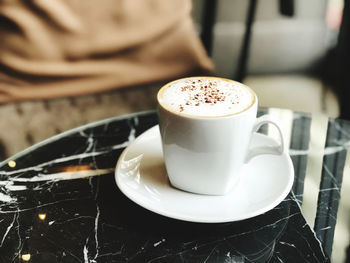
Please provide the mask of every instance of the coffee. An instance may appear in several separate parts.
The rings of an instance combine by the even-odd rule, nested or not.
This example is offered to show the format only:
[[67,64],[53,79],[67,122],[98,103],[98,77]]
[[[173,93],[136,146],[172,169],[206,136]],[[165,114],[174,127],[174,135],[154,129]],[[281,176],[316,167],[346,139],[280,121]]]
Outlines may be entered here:
[[230,115],[241,112],[253,105],[256,99],[254,93],[247,87],[240,83],[224,79],[211,77],[193,77],[179,80],[171,83],[160,90],[158,97],[160,104],[169,110],[181,114],[204,117],[206,116],[210,117]]

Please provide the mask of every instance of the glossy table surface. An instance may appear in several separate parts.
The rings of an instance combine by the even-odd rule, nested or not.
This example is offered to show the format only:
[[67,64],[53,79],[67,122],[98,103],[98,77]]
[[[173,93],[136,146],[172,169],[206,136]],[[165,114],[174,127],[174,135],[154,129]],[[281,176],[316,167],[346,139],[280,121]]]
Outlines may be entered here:
[[[159,122],[155,111],[138,113],[104,120],[71,130],[44,141],[16,155],[0,164],[0,262],[329,262],[334,245],[343,253],[340,258],[344,259],[347,244],[338,244],[337,225],[341,225],[338,214],[346,212],[343,200],[350,197],[341,194],[341,187],[347,160],[346,155],[350,139],[350,122],[322,118],[319,123],[310,115],[275,109],[260,109],[259,114],[270,113],[281,120],[295,170],[295,181],[291,192],[278,206],[262,215],[238,222],[208,224],[181,221],[165,217],[146,210],[125,197],[116,186],[114,175],[115,165],[124,148],[139,135]],[[273,135],[274,131],[264,128],[261,132]]]

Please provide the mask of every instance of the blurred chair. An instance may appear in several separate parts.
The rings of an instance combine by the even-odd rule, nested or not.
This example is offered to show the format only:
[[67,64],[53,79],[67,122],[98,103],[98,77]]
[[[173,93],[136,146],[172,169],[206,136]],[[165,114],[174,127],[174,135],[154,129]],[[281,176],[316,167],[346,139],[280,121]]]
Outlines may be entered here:
[[207,1],[201,2],[195,0],[194,18],[197,21],[202,40],[208,52],[212,57],[216,68],[216,74],[238,80],[249,85],[257,92],[262,106],[282,107],[300,111],[323,113],[336,118],[339,113],[338,102],[333,90],[329,88],[317,74],[327,52],[334,43],[338,30],[329,29],[326,24],[325,19],[328,4],[328,0],[316,1],[278,0],[274,1],[259,1],[253,0],[241,2],[237,1]]
[[350,68],[350,1],[344,1],[343,17],[338,40],[337,45],[334,52],[334,63],[330,66],[334,66],[335,70],[328,67],[329,70],[332,70],[333,75],[331,77],[337,91],[339,95],[341,112],[340,117],[346,119],[350,120],[350,106],[349,102],[350,94],[350,76],[349,72]]

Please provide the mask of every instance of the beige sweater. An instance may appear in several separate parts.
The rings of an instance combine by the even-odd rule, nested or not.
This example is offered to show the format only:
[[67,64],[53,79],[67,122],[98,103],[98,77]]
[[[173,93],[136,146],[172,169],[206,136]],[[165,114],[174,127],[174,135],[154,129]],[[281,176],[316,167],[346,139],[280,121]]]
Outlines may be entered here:
[[117,88],[173,79],[197,70],[211,71],[213,66],[194,31],[191,19],[191,0],[24,0],[0,0],[0,103],[23,100],[70,96],[93,93]]

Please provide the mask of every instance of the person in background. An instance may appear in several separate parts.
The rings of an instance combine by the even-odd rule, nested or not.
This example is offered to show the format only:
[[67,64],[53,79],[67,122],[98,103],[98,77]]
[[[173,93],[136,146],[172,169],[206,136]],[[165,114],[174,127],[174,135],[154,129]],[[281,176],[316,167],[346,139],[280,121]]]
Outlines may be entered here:
[[191,17],[191,0],[102,0],[98,1],[92,0],[32,0],[28,1],[16,0],[0,0],[0,103],[18,101],[84,95],[124,87],[150,83],[180,77],[194,71],[211,71],[213,66],[193,28]]

